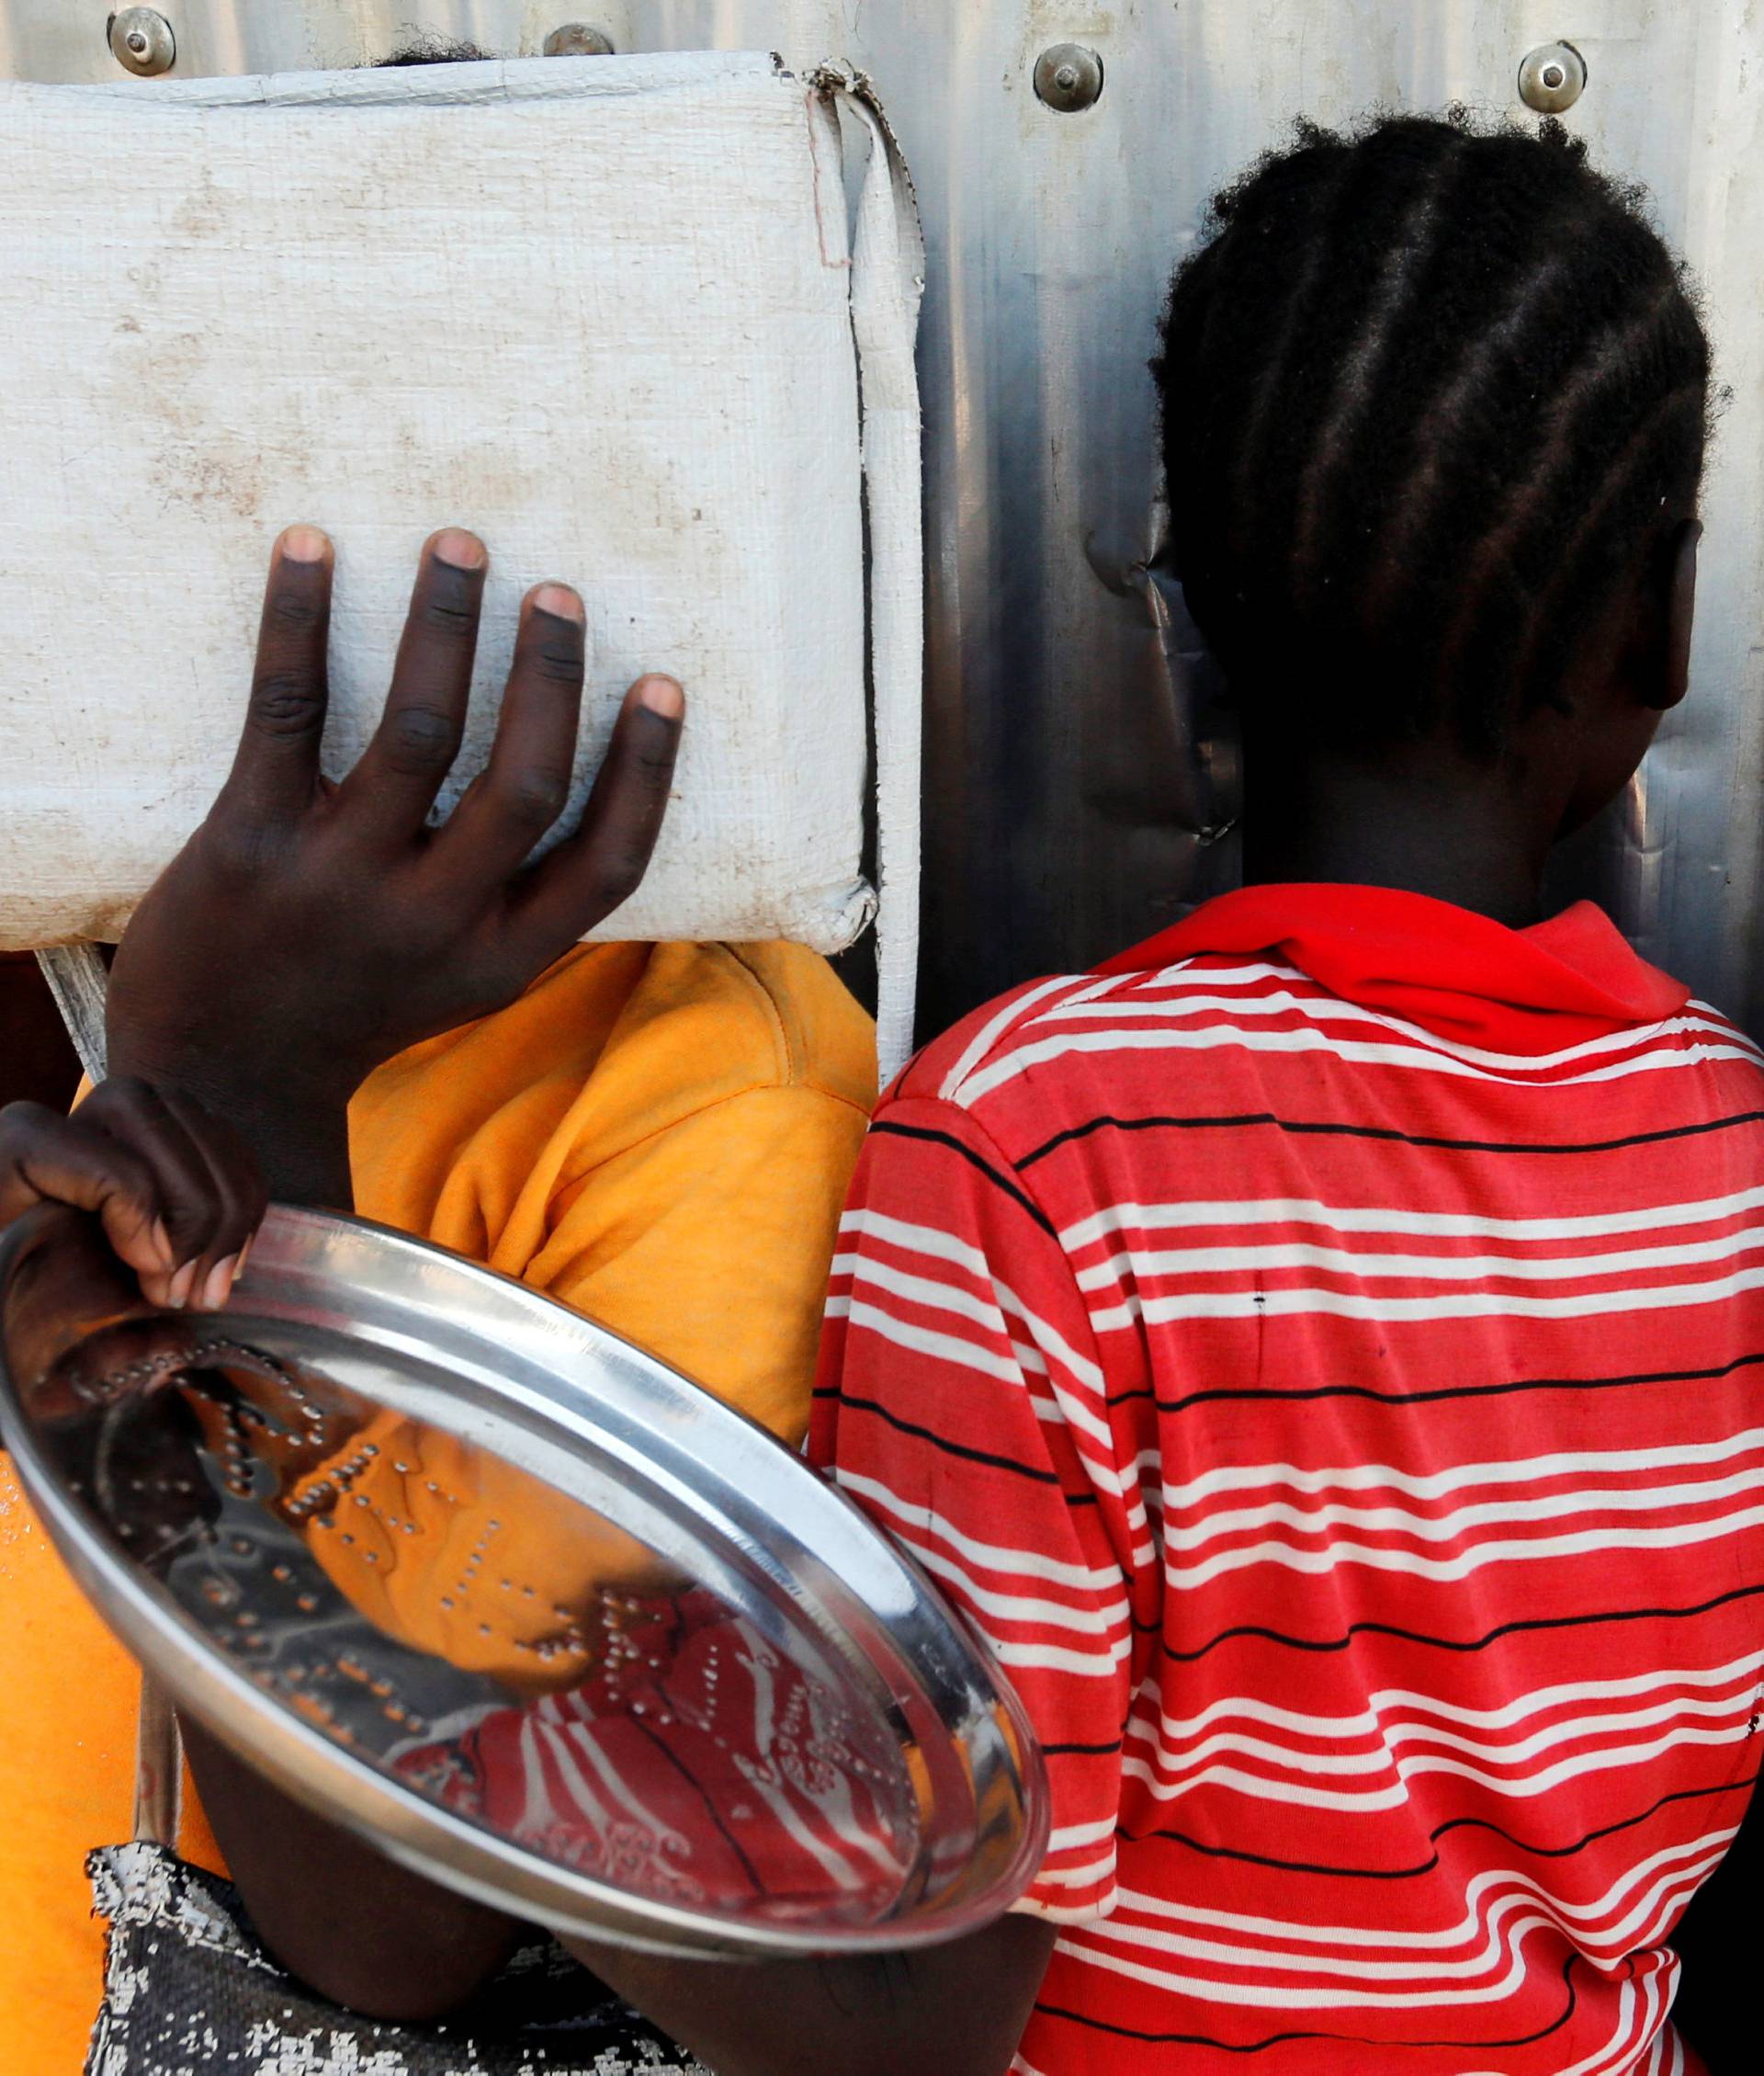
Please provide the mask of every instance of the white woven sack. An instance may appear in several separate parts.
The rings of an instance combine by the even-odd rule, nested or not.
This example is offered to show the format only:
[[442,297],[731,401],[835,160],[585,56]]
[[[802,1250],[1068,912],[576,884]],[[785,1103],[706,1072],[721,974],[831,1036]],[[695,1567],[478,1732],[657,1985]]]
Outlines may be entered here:
[[[443,522],[477,528],[494,555],[469,736],[445,808],[483,760],[522,591],[551,575],[577,582],[588,601],[591,664],[575,806],[581,804],[626,686],[649,668],[677,675],[691,701],[675,800],[649,880],[600,934],[624,938],[793,938],[827,952],[852,943],[876,908],[861,869],[871,760],[865,678],[873,675],[884,893],[884,1060],[906,1049],[914,955],[922,593],[917,399],[910,364],[922,255],[904,172],[864,97],[843,96],[875,138],[850,238],[836,78],[792,76],[767,55],[687,54],[93,87],[0,86],[0,947],[111,938],[212,799],[235,743],[270,541],[288,522],[318,522],[340,543],[328,769],[359,754],[382,702],[420,541]],[[867,652],[863,462],[867,453],[872,594]]]

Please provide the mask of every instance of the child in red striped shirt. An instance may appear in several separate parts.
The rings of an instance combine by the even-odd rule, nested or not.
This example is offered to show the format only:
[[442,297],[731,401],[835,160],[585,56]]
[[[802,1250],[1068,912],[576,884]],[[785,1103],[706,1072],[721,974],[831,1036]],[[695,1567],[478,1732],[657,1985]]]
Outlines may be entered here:
[[1349,140],[1309,130],[1219,199],[1214,235],[1177,278],[1161,360],[1176,566],[1243,712],[1248,887],[1091,973],[1027,984],[928,1049],[883,1102],[861,1163],[834,1271],[812,1452],[971,1616],[1019,1685],[1044,1742],[1054,1796],[1051,1849],[1021,1911],[960,1947],[874,1968],[717,1972],[596,1954],[594,1964],[720,2076],[1669,2076],[1707,2067],[1674,2026],[1676,1920],[1734,1842],[1757,1780],[1764,1672],[1764,1054],[1635,954],[1590,904],[1546,916],[1540,884],[1551,845],[1621,792],[1686,683],[1709,380],[1708,345],[1678,267],[1636,208],[1567,141],[1403,118]]
[[[1702,2066],[1673,2025],[1675,1922],[1736,1838],[1758,1774],[1764,1683],[1764,1077],[1757,1047],[1633,952],[1594,906],[1546,915],[1539,885],[1551,845],[1620,793],[1686,682],[1710,359],[1692,299],[1654,230],[1568,142],[1404,118],[1347,139],[1309,131],[1219,199],[1214,234],[1176,279],[1161,358],[1175,565],[1243,716],[1248,886],[1091,973],[1026,985],[929,1049],[884,1101],[860,1168],[835,1268],[814,1453],[973,1617],[1020,1687],[1048,1753],[1054,1839],[1023,1918],[975,1947],[973,1970],[1011,1971],[1026,2023],[1012,2067],[1025,2076],[1639,2076]],[[994,2047],[969,2043],[938,2066],[995,2076]]]
[[[600,1974],[721,2076],[1658,2076],[1706,2068],[1673,2024],[1676,1923],[1738,1833],[1758,1775],[1764,1680],[1764,1055],[1582,906],[1546,917],[1539,882],[1552,844],[1621,792],[1686,683],[1710,360],[1692,300],[1658,236],[1566,140],[1401,118],[1346,139],[1307,131],[1219,200],[1215,234],[1177,278],[1161,361],[1177,567],[1243,709],[1248,887],[1091,973],[1028,984],[933,1046],[892,1090],[867,1144],[836,1260],[813,1453],[971,1615],[1021,1688],[1048,1755],[1054,1835],[1023,1909],[962,1946],[883,1963],[720,1968],[590,1950]],[[464,1906],[437,1894],[423,1936],[441,1946]]]

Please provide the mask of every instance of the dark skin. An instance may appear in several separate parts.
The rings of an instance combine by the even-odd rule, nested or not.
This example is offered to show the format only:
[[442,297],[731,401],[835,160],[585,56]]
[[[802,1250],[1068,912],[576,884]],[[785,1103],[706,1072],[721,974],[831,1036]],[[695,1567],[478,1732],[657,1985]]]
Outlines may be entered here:
[[298,527],[278,544],[264,608],[256,672],[234,766],[209,816],[143,901],[113,962],[108,1015],[111,1069],[195,1097],[246,1134],[277,1198],[297,1203],[349,1203],[345,1106],[367,1074],[410,1045],[503,1008],[639,886],[665,811],[685,700],[673,679],[647,676],[630,689],[582,825],[537,867],[524,861],[565,810],[584,681],[584,620],[580,596],[563,584],[542,584],[526,597],[491,761],[441,829],[426,822],[462,739],[489,555],[474,536],[450,529],[425,548],[383,719],[357,766],[339,783],[321,774],[333,551],[323,535]]
[[1681,701],[1687,689],[1701,526],[1688,514],[1667,522],[1636,563],[1624,611],[1589,633],[1561,706],[1539,707],[1517,719],[1500,756],[1474,754],[1442,731],[1370,758],[1314,751],[1295,757],[1287,740],[1262,740],[1254,724],[1254,701],[1246,699],[1245,878],[1255,882],[1324,881],[1385,885],[1445,900],[1519,928],[1541,919],[1541,885],[1550,851],[1618,797],[1638,766],[1666,713]]
[[[449,728],[390,729],[390,743],[426,750],[422,777],[393,767],[371,788],[348,782],[316,809],[316,712],[322,714],[322,586],[310,573],[272,593],[257,698],[267,742],[233,778],[241,805],[209,860],[199,836],[142,913],[119,959],[111,1043],[121,1064],[220,1114],[255,1148],[278,1197],[347,1205],[342,1106],[355,1080],[403,1044],[513,996],[522,961],[499,959],[500,935],[480,914],[495,876],[459,856],[458,879],[424,873],[418,828]],[[1500,758],[1474,757],[1442,735],[1373,759],[1306,754],[1249,730],[1246,865],[1251,879],[1355,880],[1434,895],[1517,926],[1535,920],[1549,848],[1619,793],[1686,685],[1698,528],[1688,516],[1665,526],[1636,568],[1626,610],[1591,636],[1563,705],[1522,717]],[[1002,2076],[1025,2022],[1056,1935],[1041,1922],[1012,1917],[967,1942],[924,1955],[858,1963],[793,1962],[761,1968],[660,1961],[616,1948],[576,1946],[586,1965],[722,2076]],[[379,2017],[435,2020],[458,2006],[503,1959],[518,1929],[503,1917],[435,1889],[310,1816],[197,1730],[190,1744],[205,1806],[267,1946],[296,1973],[334,2000]],[[392,709],[452,713],[459,651],[437,647],[401,674]],[[389,867],[364,896],[325,845],[356,857],[335,823],[377,830]],[[217,1001],[203,974],[244,970],[270,984]],[[454,888],[445,926],[425,916],[420,889]],[[405,932],[431,933],[424,957],[407,955]],[[226,964],[191,950],[217,933]],[[203,1236],[209,1260],[232,1236]],[[448,970],[435,977],[437,931]],[[510,835],[492,858],[518,857]]]
[[194,1100],[122,1075],[107,1081],[71,1117],[23,1101],[0,1108],[0,1229],[41,1204],[66,1204],[97,1216],[116,1256],[134,1271],[149,1301],[175,1310],[193,1300],[211,1309],[223,1303],[266,1206],[266,1188],[243,1138]]

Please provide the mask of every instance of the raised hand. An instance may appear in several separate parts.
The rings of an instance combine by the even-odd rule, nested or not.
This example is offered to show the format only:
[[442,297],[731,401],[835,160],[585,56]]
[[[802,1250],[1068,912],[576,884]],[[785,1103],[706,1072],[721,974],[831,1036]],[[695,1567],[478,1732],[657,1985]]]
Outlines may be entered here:
[[115,959],[109,1009],[111,1056],[119,1069],[198,1095],[253,1135],[265,1117],[285,1141],[303,1117],[330,1134],[334,1172],[339,1111],[368,1072],[411,1044],[499,1009],[634,892],[644,876],[667,804],[685,701],[674,680],[650,675],[630,689],[582,824],[536,866],[526,861],[567,804],[584,676],[584,611],[573,589],[548,583],[526,597],[491,760],[443,826],[427,819],[462,740],[488,557],[475,536],[446,530],[425,548],[383,719],[357,766],[338,784],[321,775],[333,555],[324,535],[298,527],[277,544],[251,698],[233,769],[209,816],[144,900]]

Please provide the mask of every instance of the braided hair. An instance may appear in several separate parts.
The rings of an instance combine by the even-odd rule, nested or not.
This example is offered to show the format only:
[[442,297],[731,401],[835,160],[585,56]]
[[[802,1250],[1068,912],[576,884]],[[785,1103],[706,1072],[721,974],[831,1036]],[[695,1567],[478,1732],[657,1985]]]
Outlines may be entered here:
[[1362,749],[1427,735],[1448,722],[1470,749],[1497,752],[1513,718],[1537,704],[1563,705],[1579,637],[1632,579],[1676,500],[1683,516],[1700,480],[1710,412],[1710,350],[1688,280],[1646,219],[1641,197],[1596,171],[1561,125],[1480,132],[1459,115],[1381,119],[1352,138],[1308,126],[1214,200],[1211,235],[1175,277],[1155,369],[1162,398],[1174,559],[1194,617],[1240,696],[1318,739]]
[[455,62],[483,62],[492,55],[470,41],[445,38],[432,31],[424,31],[410,42],[367,69],[381,69],[424,66]]

